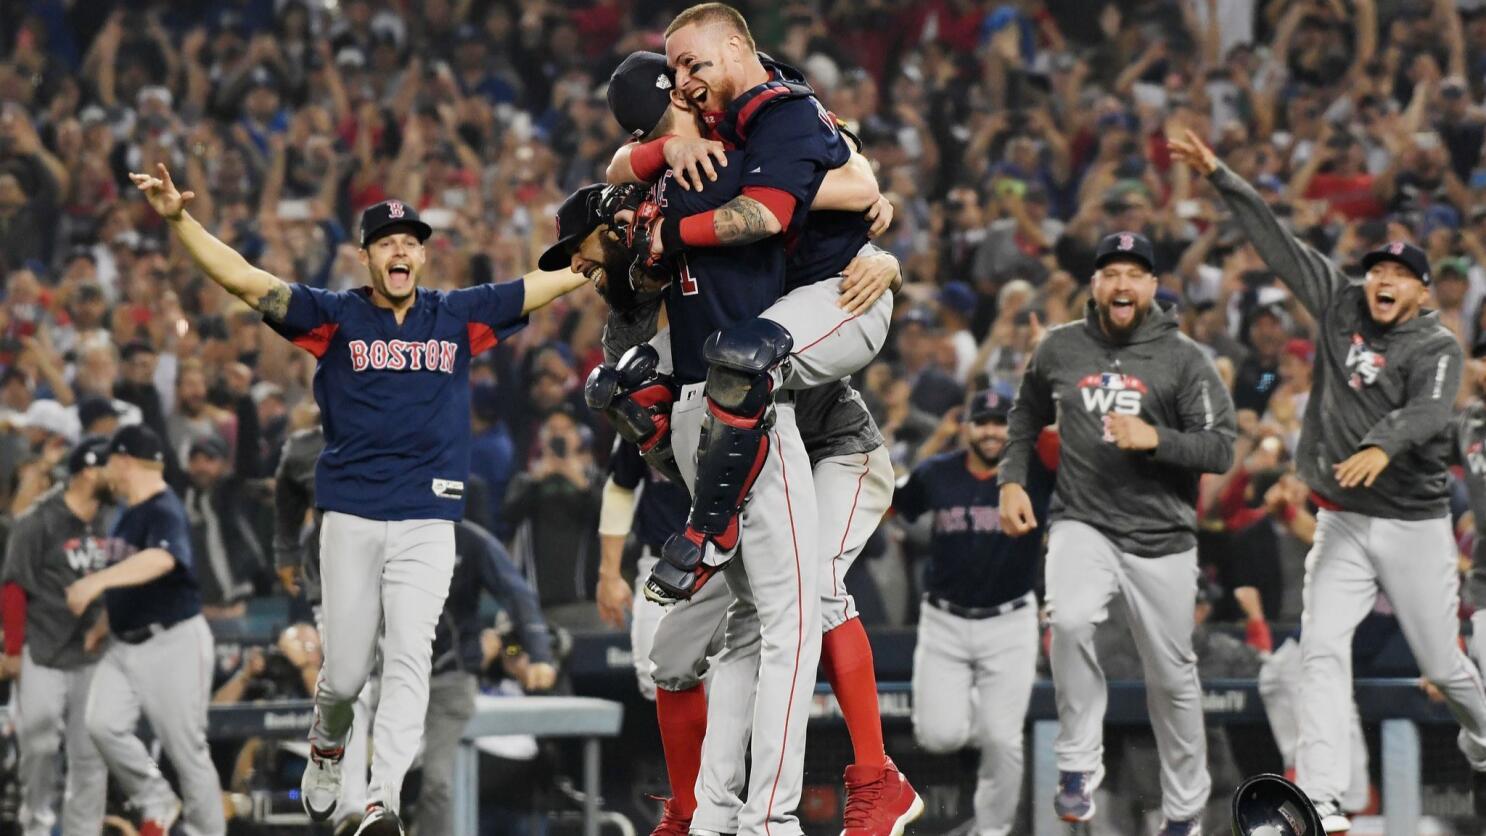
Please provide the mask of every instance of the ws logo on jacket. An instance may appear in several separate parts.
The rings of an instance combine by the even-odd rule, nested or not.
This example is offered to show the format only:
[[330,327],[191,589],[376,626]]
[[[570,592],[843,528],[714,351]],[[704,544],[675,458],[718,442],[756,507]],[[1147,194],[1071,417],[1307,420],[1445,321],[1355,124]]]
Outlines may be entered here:
[[1113,443],[1115,439],[1111,431],[1109,418],[1110,414],[1139,415],[1143,396],[1148,393],[1148,386],[1136,376],[1120,373],[1104,372],[1085,376],[1078,384],[1083,404],[1087,412],[1100,415],[1103,423],[1103,441]]
[[1375,383],[1386,363],[1385,355],[1372,350],[1360,334],[1354,334],[1344,364],[1350,375],[1349,384],[1354,390]]

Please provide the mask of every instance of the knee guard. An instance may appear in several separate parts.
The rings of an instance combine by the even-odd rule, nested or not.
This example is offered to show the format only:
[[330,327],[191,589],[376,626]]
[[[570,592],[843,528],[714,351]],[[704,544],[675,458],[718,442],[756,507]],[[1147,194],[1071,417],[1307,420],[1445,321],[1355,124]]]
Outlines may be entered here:
[[655,348],[647,343],[630,348],[614,366],[600,365],[591,372],[585,384],[585,401],[590,408],[608,416],[618,435],[628,441],[635,443],[648,463],[676,483],[682,484],[670,443],[670,412],[676,394],[671,377],[657,373],[659,356]]
[[736,518],[768,454],[768,431],[772,425],[773,390],[792,349],[792,339],[782,326],[767,319],[755,319],[713,334],[704,345],[704,356],[710,366],[704,389],[708,410],[699,442],[696,490],[688,528],[709,536],[723,549],[731,549],[737,540]]

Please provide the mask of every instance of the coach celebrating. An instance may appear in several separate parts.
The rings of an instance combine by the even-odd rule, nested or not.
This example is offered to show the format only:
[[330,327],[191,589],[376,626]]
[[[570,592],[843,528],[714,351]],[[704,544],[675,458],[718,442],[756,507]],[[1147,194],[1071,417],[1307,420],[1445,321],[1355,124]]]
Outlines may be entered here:
[[1055,748],[1060,774],[1055,809],[1065,822],[1089,821],[1094,815],[1093,793],[1102,779],[1102,736],[1107,687],[1094,650],[1094,633],[1113,597],[1121,598],[1145,666],[1149,710],[1162,766],[1162,836],[1188,836],[1200,832],[1200,816],[1210,792],[1200,688],[1192,642],[1197,575],[1195,506],[1200,472],[1224,473],[1231,464],[1236,427],[1233,405],[1211,361],[1194,342],[1180,333],[1175,317],[1153,302],[1158,285],[1151,243],[1139,233],[1121,231],[1100,241],[1085,320],[1051,329],[1035,350],[1011,413],[1007,447],[999,474],[1001,526],[1013,537],[1029,533],[1037,524],[1026,488],[1030,460],[1041,429],[1057,419],[1062,442],[1047,556],[1046,581],[1053,636],[1051,658],[1060,726]]

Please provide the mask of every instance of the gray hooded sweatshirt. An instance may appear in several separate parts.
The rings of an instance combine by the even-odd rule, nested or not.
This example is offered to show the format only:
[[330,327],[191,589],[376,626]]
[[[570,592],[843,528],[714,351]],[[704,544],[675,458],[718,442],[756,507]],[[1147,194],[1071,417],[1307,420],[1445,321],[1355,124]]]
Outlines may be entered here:
[[[1231,466],[1236,425],[1232,401],[1207,354],[1181,332],[1167,309],[1155,305],[1127,342],[1115,342],[1104,334],[1092,301],[1083,320],[1049,330],[1029,363],[1010,415],[1008,444],[1000,467],[999,483],[1026,485],[1029,458],[1041,428],[1056,421],[1061,438],[1061,457],[1050,518],[1076,520],[1098,529],[1122,551],[1144,557],[1159,557],[1194,549],[1199,474],[1224,472]],[[1106,415],[1132,413],[1157,429],[1158,445],[1154,451],[1121,451],[1106,432]]]
[[[1428,309],[1404,323],[1384,328],[1372,322],[1361,281],[1348,279],[1324,256],[1286,231],[1254,189],[1223,164],[1210,177],[1256,250],[1318,322],[1312,388],[1295,457],[1300,476],[1321,498],[1347,511],[1382,518],[1413,520],[1437,518],[1448,514],[1447,465],[1452,455],[1450,425],[1462,371],[1462,350],[1452,333],[1440,323],[1437,313]],[[1371,487],[1340,488],[1332,467],[1367,447],[1382,448],[1390,462]]]

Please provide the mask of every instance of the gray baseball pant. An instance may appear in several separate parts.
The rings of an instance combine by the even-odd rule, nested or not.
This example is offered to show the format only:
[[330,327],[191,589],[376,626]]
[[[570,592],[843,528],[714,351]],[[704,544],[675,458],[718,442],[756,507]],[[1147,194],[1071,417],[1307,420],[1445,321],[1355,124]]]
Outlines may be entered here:
[[87,730],[86,706],[96,663],[65,670],[36,664],[28,645],[23,648],[20,678],[16,686],[14,719],[19,746],[19,779],[21,787],[20,823],[24,836],[50,836],[56,821],[57,788],[64,737],[67,766],[61,818],[63,836],[93,836],[101,831],[106,806],[107,767]]
[[1459,648],[1457,549],[1448,517],[1415,521],[1376,518],[1354,513],[1323,510],[1318,513],[1316,536],[1306,562],[1301,641],[1302,667],[1297,783],[1315,801],[1339,801],[1348,789],[1352,752],[1348,725],[1352,683],[1351,650],[1355,628],[1373,607],[1379,589],[1386,593],[1423,676],[1439,688],[1461,729],[1457,743],[1474,769],[1486,770],[1486,696],[1479,671]]
[[[1295,766],[1299,736],[1299,708],[1303,698],[1302,684],[1302,655],[1299,642],[1288,638],[1263,661],[1258,678],[1258,688],[1275,741],[1287,770]],[[1364,732],[1355,700],[1349,700],[1350,720],[1350,781],[1339,799],[1343,810],[1355,811],[1364,809],[1369,803],[1369,761]]]
[[987,619],[968,619],[943,611],[926,602],[921,608],[912,679],[914,733],[918,744],[931,753],[953,753],[970,744],[982,749],[974,801],[977,836],[1006,836],[1011,832],[1021,791],[1024,764],[1023,729],[1035,678],[1040,642],[1035,598],[1029,606]]
[[163,815],[176,804],[174,794],[136,733],[141,712],[175,768],[184,800],[183,817],[187,833],[197,836],[217,836],[226,832],[219,777],[208,751],[206,732],[214,663],[214,643],[206,620],[199,615],[178,623],[137,645],[113,640],[92,677],[87,705],[87,729],[108,767],[130,801],[147,815]]
[[1098,530],[1082,522],[1061,519],[1051,525],[1046,570],[1047,597],[1052,626],[1051,662],[1060,727],[1054,745],[1059,771],[1093,772],[1103,763],[1103,721],[1107,705],[1107,685],[1095,651],[1095,629],[1108,618],[1108,604],[1117,597],[1122,601],[1144,669],[1148,708],[1161,762],[1162,814],[1171,821],[1187,820],[1202,814],[1210,793],[1202,699],[1192,639],[1198,568],[1195,549],[1162,557],[1149,558],[1122,552]]
[[[747,599],[758,612],[762,641],[758,671],[758,697],[752,717],[753,729],[748,798],[741,813],[739,834],[801,835],[802,831],[795,813],[802,792],[805,737],[820,649],[816,503],[810,465],[796,427],[793,403],[786,400],[775,405],[775,424],[769,432],[770,451],[740,517],[741,534],[738,558],[730,568],[740,567],[747,577],[746,587],[734,583],[737,571],[729,571],[728,578],[733,595]],[[699,434],[706,410],[701,383],[684,386],[672,410],[672,440],[679,468],[689,488],[695,483]],[[666,686],[657,671],[657,685]]]
[[311,743],[325,750],[344,745],[351,729],[355,703],[370,676],[381,640],[382,666],[379,700],[372,722],[372,765],[367,797],[395,811],[399,808],[403,779],[419,750],[428,700],[433,637],[451,581],[454,562],[454,528],[448,520],[376,521],[337,512],[325,513],[321,530],[323,661],[315,697],[316,717],[310,733]]
[[782,382],[782,388],[794,390],[806,389],[839,380],[860,370],[873,360],[885,343],[893,308],[893,293],[885,293],[866,311],[857,315],[849,314],[839,307],[842,278],[836,277],[795,289],[765,310],[761,317],[782,325],[791,335],[793,342],[789,372]]
[[425,727],[422,761],[422,789],[413,833],[417,836],[453,836],[453,819],[452,815],[454,771],[459,743],[474,711],[478,684],[476,675],[455,669],[432,677]]

